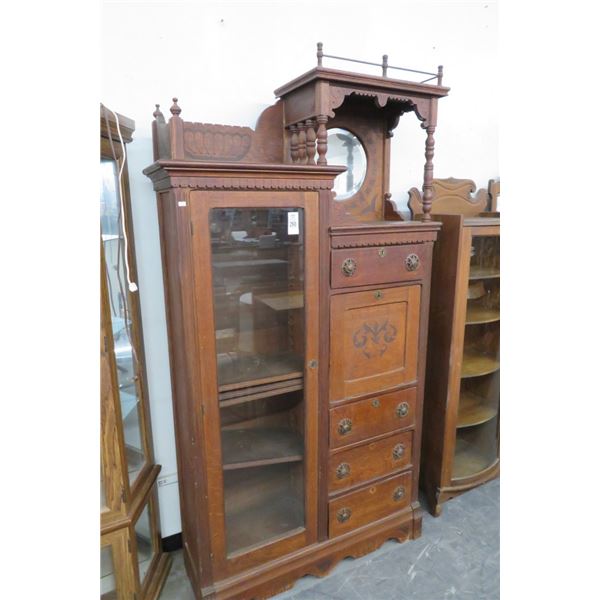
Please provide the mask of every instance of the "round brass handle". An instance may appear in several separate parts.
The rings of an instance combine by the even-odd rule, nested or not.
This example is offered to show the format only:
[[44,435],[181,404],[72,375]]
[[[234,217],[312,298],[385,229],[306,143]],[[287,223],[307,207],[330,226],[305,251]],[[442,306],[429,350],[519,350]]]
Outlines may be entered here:
[[379,408],[381,404],[379,399],[375,398],[376,399],[373,399],[371,403],[373,407],[378,408]]
[[352,420],[348,418],[343,418],[338,424],[338,431],[340,435],[345,435],[351,431],[352,429]]
[[398,444],[394,447],[393,452],[393,458],[396,460],[400,459],[405,453],[405,446],[402,444]]
[[405,488],[402,486],[400,486],[395,489],[393,493],[393,497],[394,501],[399,501],[403,499],[405,495]]
[[351,258],[348,258],[343,261],[341,269],[343,274],[347,277],[351,277],[355,275],[357,268],[357,263],[355,259]]
[[342,479],[346,477],[350,474],[350,465],[347,463],[340,463],[337,468],[336,471],[336,475],[337,479]]
[[397,416],[402,418],[407,416],[409,411],[409,404],[406,402],[402,402],[397,406],[396,411]]
[[385,257],[386,253],[386,249],[385,248],[381,248],[378,250],[378,254],[381,258]]
[[406,269],[409,271],[414,271],[419,267],[420,261],[419,257],[417,254],[411,253],[406,257],[405,262]]
[[336,515],[338,522],[343,523],[349,520],[351,516],[352,512],[350,508],[343,508],[339,510],[338,510]]

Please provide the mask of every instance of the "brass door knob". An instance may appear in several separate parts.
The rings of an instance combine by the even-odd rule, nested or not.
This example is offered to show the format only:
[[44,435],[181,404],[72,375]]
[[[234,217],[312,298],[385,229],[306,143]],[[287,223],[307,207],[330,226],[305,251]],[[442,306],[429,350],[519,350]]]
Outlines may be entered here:
[[420,261],[419,257],[417,254],[411,253],[406,257],[405,262],[406,269],[409,271],[414,271],[419,267]]
[[343,261],[341,269],[343,274],[347,277],[351,277],[355,275],[357,268],[357,264],[355,259],[351,258],[348,258]]
[[409,404],[406,402],[402,402],[397,406],[396,411],[397,416],[402,418],[407,416],[409,411]]
[[337,468],[336,471],[336,475],[337,479],[342,479],[346,477],[350,474],[350,465],[347,463],[340,463]]
[[402,500],[405,496],[405,488],[402,486],[398,486],[394,491],[393,495],[393,499],[394,501],[398,501]]
[[339,422],[338,427],[338,431],[340,435],[345,435],[349,433],[352,429],[352,420],[348,418],[344,418]]
[[402,444],[398,444],[394,447],[393,452],[393,458],[396,460],[400,459],[405,453],[405,446]]
[[338,510],[336,515],[338,522],[343,523],[349,520],[351,516],[352,512],[350,508],[343,508],[339,510]]

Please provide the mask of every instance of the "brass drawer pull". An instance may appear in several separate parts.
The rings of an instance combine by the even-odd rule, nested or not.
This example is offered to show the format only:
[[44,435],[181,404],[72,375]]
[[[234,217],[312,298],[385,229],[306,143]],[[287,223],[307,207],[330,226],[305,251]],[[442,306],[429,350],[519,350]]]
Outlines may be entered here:
[[344,259],[341,269],[343,274],[347,277],[351,277],[355,275],[357,269],[357,265],[356,260],[350,258]]
[[385,257],[386,253],[386,249],[385,248],[381,248],[378,250],[378,254],[381,258]]
[[412,253],[407,256],[405,260],[405,265],[407,270],[410,271],[414,271],[419,267],[420,261],[420,260],[417,254]]
[[352,420],[348,418],[344,418],[339,422],[338,427],[338,431],[340,435],[345,435],[349,433],[352,429]]
[[394,491],[393,495],[393,499],[394,501],[398,501],[402,500],[405,496],[405,488],[402,486],[398,486]]
[[395,460],[397,460],[404,456],[405,452],[405,446],[402,444],[397,444],[394,448],[392,453]]
[[407,416],[409,411],[409,404],[406,402],[402,402],[397,406],[396,411],[397,416],[402,418]]
[[377,300],[379,300],[383,298],[383,292],[380,290],[376,290],[374,293],[374,298]]
[[379,408],[381,404],[379,399],[375,398],[376,399],[373,399],[371,403],[373,407],[378,408]]
[[336,475],[337,479],[342,479],[346,477],[350,474],[350,465],[347,463],[340,463],[337,468],[336,471]]
[[336,515],[338,522],[343,523],[349,520],[351,516],[352,512],[350,508],[343,508],[339,510],[338,510]]

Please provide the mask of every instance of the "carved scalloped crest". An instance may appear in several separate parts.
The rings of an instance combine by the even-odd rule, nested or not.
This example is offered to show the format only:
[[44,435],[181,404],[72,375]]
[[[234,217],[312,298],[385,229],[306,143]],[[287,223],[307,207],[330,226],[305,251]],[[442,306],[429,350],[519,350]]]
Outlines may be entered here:
[[[433,185],[432,214],[451,214],[476,215],[487,210],[489,196],[488,191],[484,189],[476,190],[476,185],[473,180],[465,179],[448,178],[444,179],[433,179]],[[423,200],[421,191],[412,187],[409,191],[409,200],[408,205],[413,217],[423,213]]]
[[252,143],[253,130],[247,127],[231,126],[211,124],[184,122],[184,149],[186,154],[195,159],[214,160],[230,160],[234,161],[242,159],[248,152]]

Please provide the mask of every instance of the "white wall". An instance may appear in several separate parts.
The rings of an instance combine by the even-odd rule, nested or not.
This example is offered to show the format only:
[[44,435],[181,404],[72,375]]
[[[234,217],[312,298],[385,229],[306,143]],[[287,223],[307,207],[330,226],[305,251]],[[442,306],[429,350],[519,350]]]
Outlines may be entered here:
[[[444,64],[444,84],[452,88],[448,97],[440,100],[434,163],[436,177],[472,178],[482,188],[490,178],[499,177],[497,149],[497,10],[496,3],[480,1],[365,2],[277,2],[105,1],[103,7],[102,68],[102,103],[136,121],[134,140],[129,146],[129,164],[140,291],[146,353],[155,455],[168,484],[158,488],[163,537],[180,532],[175,449],[161,264],[155,196],[149,180],[140,172],[152,162],[151,125],[154,103],[159,103],[167,119],[172,96],[178,96],[184,120],[252,126],[262,110],[274,101],[272,90],[316,65],[316,41],[324,42],[324,52],[376,62],[387,52],[390,64],[431,71]],[[401,208],[405,205],[408,188],[422,185],[425,135],[414,115],[404,115],[394,135],[392,151],[391,193]],[[338,63],[325,59],[325,66],[352,68],[349,63]],[[366,67],[365,72],[378,73]]]

